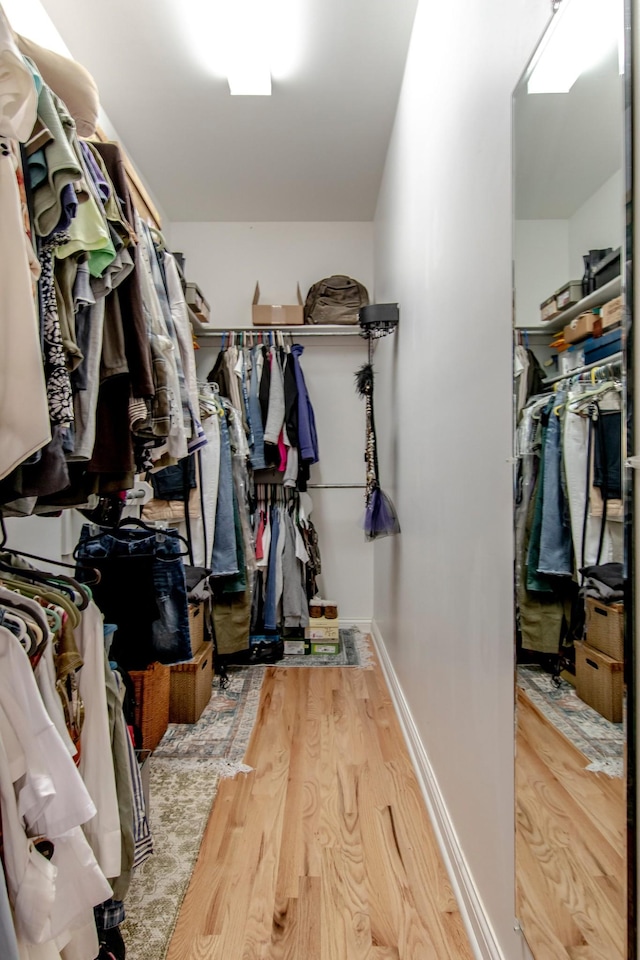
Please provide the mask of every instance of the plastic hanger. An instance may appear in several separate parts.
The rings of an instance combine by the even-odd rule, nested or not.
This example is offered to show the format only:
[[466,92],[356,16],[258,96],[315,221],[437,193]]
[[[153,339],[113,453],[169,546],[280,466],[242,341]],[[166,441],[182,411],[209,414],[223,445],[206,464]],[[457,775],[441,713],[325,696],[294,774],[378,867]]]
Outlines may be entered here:
[[[155,536],[158,541],[161,542],[167,529],[151,525],[139,518],[133,517],[127,517],[119,522],[115,527],[110,527],[98,528],[98,531],[78,543],[74,549],[74,556],[75,558],[82,545],[88,542],[93,542],[101,537],[105,534],[131,526],[135,526],[147,531]],[[174,530],[172,535],[188,548],[177,555],[181,556],[187,556],[189,552],[189,545],[186,539]]]

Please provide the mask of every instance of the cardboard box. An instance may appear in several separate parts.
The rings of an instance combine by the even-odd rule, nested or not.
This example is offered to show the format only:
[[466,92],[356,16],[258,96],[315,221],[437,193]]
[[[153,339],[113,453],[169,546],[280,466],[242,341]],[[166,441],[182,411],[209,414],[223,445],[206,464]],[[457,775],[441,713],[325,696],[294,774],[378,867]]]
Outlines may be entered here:
[[566,284],[555,293],[556,302],[558,310],[562,311],[579,302],[583,298],[582,287],[582,283],[579,279],[575,281],[571,281]]
[[600,312],[600,316],[603,329],[607,329],[622,323],[624,309],[623,298],[620,296],[610,301],[602,306]]
[[615,723],[622,723],[624,687],[623,663],[612,658],[585,643],[576,643],[576,690],[579,697],[607,719]]
[[564,339],[567,343],[572,344],[580,341],[592,334],[598,316],[592,312],[585,312],[576,317],[572,322],[564,327],[563,333]]
[[310,650],[311,655],[337,655],[340,651],[340,644],[339,640],[335,641],[326,641],[319,642],[311,641]]
[[302,639],[284,639],[284,650],[285,656],[290,655],[305,655],[306,651],[304,638]]
[[187,303],[199,321],[207,324],[210,320],[210,308],[208,303],[195,283],[187,282],[185,289],[185,298]]
[[305,628],[305,639],[313,641],[339,641],[339,621],[336,619],[329,619],[323,617],[319,618],[310,619],[309,626]]
[[206,639],[204,627],[206,604],[203,603],[199,604],[189,603],[188,607],[189,619],[189,626],[192,656],[196,656],[204,644]]
[[196,723],[210,699],[212,694],[213,670],[213,656],[212,643],[208,642],[203,646],[198,654],[191,661],[171,666],[171,676],[169,718],[170,722],[190,724]]
[[617,661],[624,661],[624,607],[622,603],[605,604],[592,597],[586,597],[586,635],[588,644],[592,647]]
[[275,304],[269,305],[259,303],[260,295],[259,283],[257,281],[252,306],[252,323],[256,326],[273,326],[277,327],[295,325],[300,325],[304,324],[303,305],[299,284],[297,286],[297,295],[298,303],[294,305],[279,305]]
[[557,305],[555,294],[540,304],[540,318],[542,322],[548,322],[554,319],[560,312]]

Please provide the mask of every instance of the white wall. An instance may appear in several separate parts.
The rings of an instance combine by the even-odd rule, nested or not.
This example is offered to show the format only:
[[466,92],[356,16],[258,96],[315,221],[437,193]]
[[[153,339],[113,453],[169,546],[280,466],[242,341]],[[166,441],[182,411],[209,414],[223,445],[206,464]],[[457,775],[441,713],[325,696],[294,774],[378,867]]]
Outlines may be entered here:
[[[312,283],[334,273],[345,273],[363,282],[371,293],[373,288],[373,227],[372,223],[174,223],[170,231],[172,249],[185,253],[187,277],[197,282],[210,304],[215,327],[251,327],[251,306],[256,280],[260,281],[263,303],[295,303],[296,282],[300,282],[303,299]],[[354,372],[366,359],[366,346],[359,337],[322,338],[314,337],[299,340],[306,346],[302,362],[317,421],[320,449],[320,463],[312,468],[311,483],[364,483],[364,407],[354,391]],[[359,523],[363,510],[363,489],[311,490],[323,561],[321,586],[324,597],[338,602],[341,619],[371,619],[373,610],[373,545],[365,543]],[[212,368],[219,345],[218,341],[197,353],[198,371],[203,376]]]
[[584,268],[582,256],[591,249],[618,248],[624,241],[624,223],[625,215],[623,199],[625,195],[623,172],[621,169],[605,182],[573,216],[569,221],[569,258],[571,279],[581,278]]
[[375,228],[376,299],[400,302],[399,331],[380,345],[375,361],[379,371],[376,405],[382,448],[382,482],[396,502],[403,528],[401,536],[376,544],[374,616],[425,748],[460,848],[505,960],[523,957],[525,947],[514,929],[514,675],[512,586],[511,447],[511,93],[549,14],[548,0],[460,0],[446,5],[422,1],[418,10],[407,68],[378,205]]
[[516,326],[529,328],[540,324],[540,305],[570,278],[572,273],[569,268],[569,224],[567,220],[520,220],[515,222],[514,235],[514,276],[516,296],[515,305]]
[[514,274],[516,293],[516,327],[528,327],[541,326],[539,304],[569,280],[581,280],[584,270],[583,255],[591,249],[618,248],[624,241],[624,196],[623,173],[621,169],[610,178],[567,220],[517,220],[514,229]]

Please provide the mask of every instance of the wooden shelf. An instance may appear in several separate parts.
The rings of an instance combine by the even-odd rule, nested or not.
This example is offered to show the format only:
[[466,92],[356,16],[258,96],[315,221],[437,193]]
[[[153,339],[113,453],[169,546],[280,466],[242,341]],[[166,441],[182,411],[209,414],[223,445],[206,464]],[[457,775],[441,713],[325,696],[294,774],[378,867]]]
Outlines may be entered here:
[[537,334],[555,333],[562,329],[576,317],[582,313],[601,306],[620,295],[622,287],[620,275],[574,305],[563,311],[551,321],[531,326],[516,326],[515,329]]

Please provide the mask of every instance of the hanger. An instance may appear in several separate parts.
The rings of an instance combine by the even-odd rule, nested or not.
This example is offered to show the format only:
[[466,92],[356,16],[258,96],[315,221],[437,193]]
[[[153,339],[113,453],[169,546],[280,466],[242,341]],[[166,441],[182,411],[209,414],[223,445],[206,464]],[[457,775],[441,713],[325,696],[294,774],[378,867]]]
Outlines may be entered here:
[[160,231],[155,225],[151,224],[147,224],[150,234],[153,240],[154,244],[158,250],[166,250],[166,242],[164,237]]
[[[84,561],[80,564],[91,573],[91,577],[81,584],[73,577],[60,573],[54,574],[27,568],[15,567],[0,559],[0,568],[15,575],[21,575],[26,573],[39,575],[32,578],[37,582],[50,583],[54,580],[73,589],[82,598],[79,605],[79,609],[84,610],[92,599],[92,593],[89,586],[98,584],[101,579],[101,572]],[[7,547],[8,535],[4,518],[0,516],[0,529],[2,536],[0,543],[0,552],[14,556],[69,569],[76,570],[78,565],[62,561],[39,556],[19,550]]]
[[34,583],[48,586],[52,589],[65,593],[80,610],[85,610],[92,598],[90,590],[74,578],[64,574],[49,574],[30,568],[15,567],[0,558],[0,570],[11,574],[14,580],[22,580],[27,583]]
[[[114,527],[99,527],[97,532],[84,539],[75,546],[73,556],[76,557],[79,550],[83,544],[97,540],[104,535],[130,526],[135,526],[147,531],[155,536],[157,541],[162,543],[165,538],[163,533],[168,529],[157,526],[153,526],[138,518],[134,517],[128,517],[123,519]],[[189,545],[186,539],[174,530],[172,535],[188,548],[177,555],[181,556],[189,556]]]

